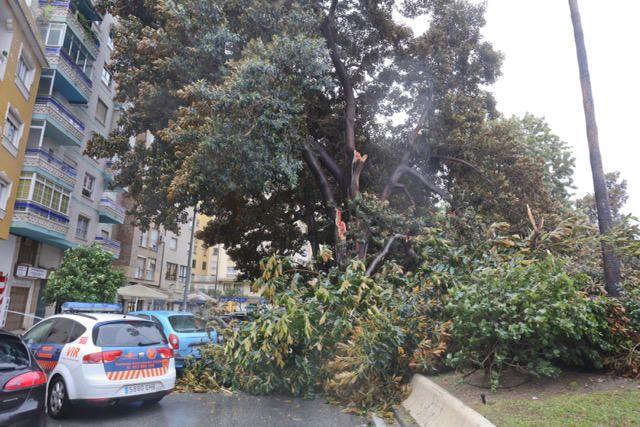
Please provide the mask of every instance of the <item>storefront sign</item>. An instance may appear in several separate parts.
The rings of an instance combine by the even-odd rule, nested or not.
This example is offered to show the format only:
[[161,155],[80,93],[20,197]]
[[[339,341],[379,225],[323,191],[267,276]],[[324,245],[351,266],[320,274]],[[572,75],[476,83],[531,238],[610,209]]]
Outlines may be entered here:
[[15,276],[18,277],[32,279],[46,279],[48,275],[48,270],[46,269],[21,265],[16,266],[16,272]]
[[46,279],[48,274],[48,272],[46,269],[33,267],[28,267],[27,277],[31,278],[40,279]]
[[16,274],[15,272],[16,277],[27,277],[27,275],[29,267],[24,265],[18,265],[16,268]]

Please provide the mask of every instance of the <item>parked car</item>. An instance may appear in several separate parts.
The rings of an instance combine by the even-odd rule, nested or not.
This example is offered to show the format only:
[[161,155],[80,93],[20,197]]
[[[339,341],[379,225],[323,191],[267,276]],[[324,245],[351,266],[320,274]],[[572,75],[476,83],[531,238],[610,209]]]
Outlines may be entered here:
[[170,344],[175,353],[176,368],[179,370],[184,369],[186,357],[200,358],[199,348],[204,345],[211,343],[217,343],[217,331],[214,329],[206,331],[203,323],[198,321],[192,313],[186,312],[162,311],[136,311],[129,314],[153,321],[161,325],[164,332],[167,337]]
[[94,312],[89,314],[85,311],[87,304],[64,303],[63,312],[41,321],[24,334],[23,338],[36,360],[48,376],[47,412],[54,418],[63,418],[75,404],[94,404],[105,405],[128,401],[143,401],[147,403],[156,403],[173,390],[176,378],[174,354],[161,328],[154,322],[122,314]]
[[20,337],[4,330],[0,330],[0,426],[46,426],[45,406],[47,377],[30,353],[27,347]]

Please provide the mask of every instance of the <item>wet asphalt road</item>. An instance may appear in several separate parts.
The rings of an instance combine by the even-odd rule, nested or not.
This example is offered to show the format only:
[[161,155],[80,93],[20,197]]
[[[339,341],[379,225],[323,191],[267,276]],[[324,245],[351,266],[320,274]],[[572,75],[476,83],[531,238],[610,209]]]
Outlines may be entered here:
[[137,403],[107,408],[74,408],[68,419],[60,422],[49,418],[48,427],[68,426],[169,427],[175,426],[180,427],[200,426],[259,427],[273,426],[282,427],[296,426],[315,427],[343,427],[366,426],[367,420],[341,412],[341,408],[327,404],[320,398],[308,401],[276,396],[258,397],[241,394],[231,395],[221,394],[201,394],[173,393],[162,400],[159,404],[146,406]]

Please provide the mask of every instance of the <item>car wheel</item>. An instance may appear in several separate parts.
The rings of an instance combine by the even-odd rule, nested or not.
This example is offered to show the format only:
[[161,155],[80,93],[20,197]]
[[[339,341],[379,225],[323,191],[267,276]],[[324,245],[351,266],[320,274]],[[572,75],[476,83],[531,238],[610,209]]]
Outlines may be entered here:
[[147,405],[154,405],[159,403],[164,397],[165,396],[160,396],[162,397],[151,398],[153,399],[148,399],[144,400],[144,404]]
[[49,390],[47,401],[47,409],[50,416],[55,419],[60,419],[65,417],[69,410],[70,404],[64,380],[60,377],[56,377],[51,383]]

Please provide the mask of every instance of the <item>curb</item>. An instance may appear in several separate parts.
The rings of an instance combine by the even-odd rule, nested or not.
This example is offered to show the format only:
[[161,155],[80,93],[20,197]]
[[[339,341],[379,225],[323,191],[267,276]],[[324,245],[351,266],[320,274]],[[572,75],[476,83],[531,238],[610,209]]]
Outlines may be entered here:
[[414,375],[410,383],[412,392],[407,399],[401,405],[406,409],[420,427],[430,427],[434,426],[443,427],[497,427],[483,416],[466,405],[441,387],[422,375]]

